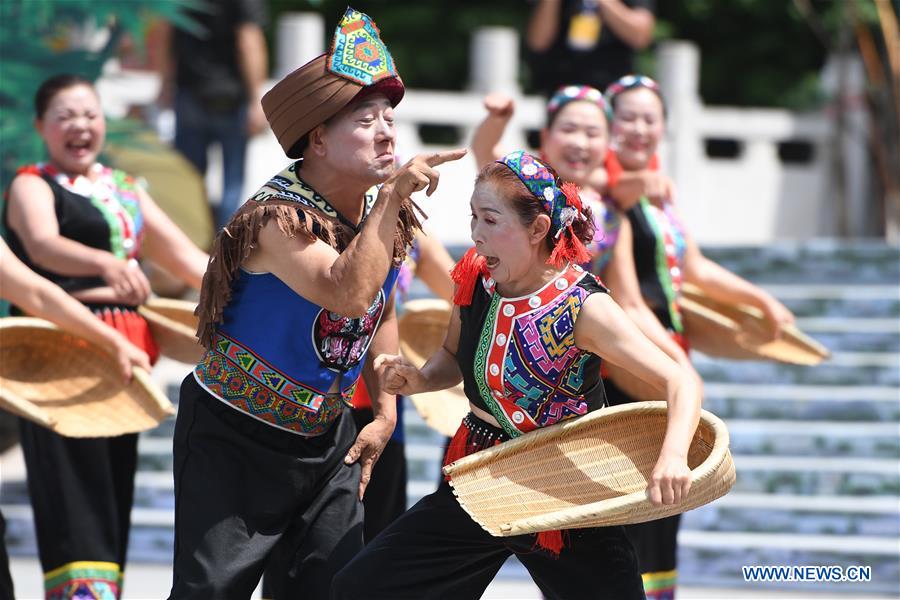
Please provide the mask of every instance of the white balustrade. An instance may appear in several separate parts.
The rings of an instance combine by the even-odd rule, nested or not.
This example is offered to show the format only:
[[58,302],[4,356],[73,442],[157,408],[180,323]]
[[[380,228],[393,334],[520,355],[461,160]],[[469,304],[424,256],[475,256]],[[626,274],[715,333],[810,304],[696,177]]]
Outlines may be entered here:
[[[699,51],[689,42],[662,42],[658,51],[659,79],[667,98],[669,116],[666,141],[661,149],[664,168],[674,177],[678,190],[677,203],[688,228],[702,244],[763,244],[775,240],[803,239],[856,233],[839,229],[843,210],[836,207],[833,171],[834,120],[823,114],[800,114],[778,109],[752,109],[704,106],[699,96]],[[534,96],[524,97],[517,85],[519,37],[514,30],[486,27],[473,33],[469,92],[409,90],[396,113],[398,153],[404,160],[419,152],[446,149],[427,145],[419,136],[419,125],[441,125],[455,127],[461,134],[458,146],[468,146],[473,128],[484,118],[483,96],[491,90],[506,93],[514,97],[517,106],[503,143],[511,150],[524,146],[525,132],[542,128],[545,117],[544,99]],[[430,227],[445,244],[468,244],[468,202],[476,172],[474,159],[470,157],[443,166],[440,187],[432,198],[418,200],[431,218]],[[317,15],[285,15],[278,26],[277,74],[284,74],[308,61],[324,48],[324,24]],[[123,104],[147,104],[154,100],[158,82],[152,74],[107,73],[99,84],[104,102],[120,111]],[[251,141],[246,169],[245,197],[288,162],[270,131]],[[786,142],[808,144],[811,151],[808,160],[787,163],[779,157],[779,144]],[[708,157],[706,140],[726,140],[734,143],[735,156]],[[869,201],[849,184],[842,190],[855,204]],[[857,159],[852,164],[856,187],[865,182]]]

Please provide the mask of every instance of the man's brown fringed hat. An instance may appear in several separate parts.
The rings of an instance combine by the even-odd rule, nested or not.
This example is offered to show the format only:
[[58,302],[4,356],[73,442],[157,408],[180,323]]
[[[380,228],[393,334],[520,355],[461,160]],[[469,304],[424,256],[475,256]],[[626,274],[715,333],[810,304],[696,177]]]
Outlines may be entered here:
[[289,74],[262,97],[262,107],[279,143],[289,158],[300,158],[303,149],[298,143],[314,128],[333,116],[361,94],[383,93],[395,107],[403,97],[405,90],[387,48],[380,38],[380,32],[369,16],[349,7],[335,30],[330,51],[316,58]]

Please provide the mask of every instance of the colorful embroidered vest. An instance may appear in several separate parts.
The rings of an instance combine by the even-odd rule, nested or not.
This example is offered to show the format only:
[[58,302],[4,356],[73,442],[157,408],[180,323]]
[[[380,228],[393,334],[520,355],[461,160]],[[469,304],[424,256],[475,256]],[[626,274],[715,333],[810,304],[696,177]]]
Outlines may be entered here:
[[605,404],[605,395],[599,376],[600,357],[577,348],[574,339],[575,325],[583,302],[590,294],[607,292],[595,277],[578,266],[570,266],[534,294],[517,298],[506,298],[497,293],[493,279],[483,277],[476,286],[471,305],[460,307],[461,329],[457,357],[463,376],[466,395],[473,404],[492,414],[505,431],[512,437],[571,418],[583,415]]
[[[327,310],[301,297],[272,273],[253,273],[242,269],[232,286],[230,300],[224,310],[222,322],[215,326],[211,346],[194,370],[195,379],[208,391],[223,402],[267,424],[305,436],[321,435],[350,403],[368,350],[398,276],[398,268],[392,267],[364,317],[348,318]],[[293,197],[306,214],[316,211],[327,214],[339,214],[321,196],[300,180],[289,181],[284,172],[271,180],[264,189],[281,188],[280,198]],[[369,212],[378,191],[374,186],[366,194],[365,216]],[[339,378],[340,393],[328,393]]]
[[684,332],[677,301],[681,291],[683,262],[686,245],[683,227],[668,202],[663,210],[650,203],[646,198],[642,198],[639,202],[626,212],[633,229],[633,253],[636,270],[641,292],[647,304],[665,327],[678,334]]
[[[144,232],[144,223],[135,180],[122,171],[96,164],[92,168],[93,179],[84,176],[70,177],[60,172],[52,165],[41,163],[20,168],[17,174],[27,173],[39,176],[49,185],[54,197],[54,211],[62,236],[90,247],[110,252],[122,259],[138,257]],[[12,252],[30,268],[69,292],[104,286],[104,281],[98,276],[73,276],[60,274],[40,267],[32,262],[18,236],[8,225],[8,208],[4,207],[3,217],[7,240]]]

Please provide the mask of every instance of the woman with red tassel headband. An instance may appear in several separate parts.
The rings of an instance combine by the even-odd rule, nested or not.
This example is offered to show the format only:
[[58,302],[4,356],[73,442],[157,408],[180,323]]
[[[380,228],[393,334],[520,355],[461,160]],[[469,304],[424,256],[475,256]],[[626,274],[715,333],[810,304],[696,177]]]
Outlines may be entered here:
[[[597,278],[579,266],[594,230],[589,208],[582,206],[576,186],[560,183],[551,167],[525,152],[515,152],[485,167],[478,176],[471,201],[473,248],[452,272],[457,285],[454,310],[443,347],[419,370],[402,356],[380,355],[375,361],[384,392],[406,395],[444,389],[462,382],[471,407],[448,449],[445,464],[537,429],[582,416],[606,404],[600,374],[601,355],[663,391],[669,406],[669,425],[648,491],[654,504],[677,504],[688,495],[691,482],[686,453],[699,419],[700,395],[694,378],[649,341],[615,303]],[[422,499],[370,543],[333,581],[333,598],[480,598],[502,563],[513,553],[530,572],[547,599],[606,597],[627,600],[645,597],[635,552],[621,527],[594,528],[495,538],[473,521],[456,500],[446,481],[436,492]]]

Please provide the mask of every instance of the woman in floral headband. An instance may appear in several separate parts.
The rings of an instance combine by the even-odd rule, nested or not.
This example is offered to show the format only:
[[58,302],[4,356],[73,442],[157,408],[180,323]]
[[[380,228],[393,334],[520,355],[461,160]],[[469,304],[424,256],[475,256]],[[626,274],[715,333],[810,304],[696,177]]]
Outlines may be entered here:
[[[597,278],[579,267],[594,232],[590,208],[582,204],[574,184],[560,184],[555,172],[540,159],[517,151],[485,167],[478,176],[472,198],[472,238],[475,245],[454,268],[455,307],[444,346],[419,370],[402,357],[381,355],[375,361],[385,390],[407,394],[450,388],[462,380],[471,408],[450,445],[445,463],[563,420],[581,417],[606,402],[598,374],[601,356],[627,369],[666,392],[671,422],[655,470],[649,497],[657,504],[679,503],[689,491],[689,471],[685,457],[699,417],[700,399],[694,378],[647,340],[610,298]],[[421,500],[374,540],[333,581],[334,598],[479,598],[505,560],[515,553],[547,598],[595,598],[600,594],[623,600],[645,597],[634,552],[620,526],[499,538],[486,533],[459,505],[446,481],[436,492]],[[553,340],[535,331],[552,331]]]
[[[610,86],[605,95],[614,111],[612,134],[615,149],[607,163],[612,194],[625,212],[633,234],[633,261],[644,298],[658,320],[687,351],[690,340],[685,339],[677,300],[684,280],[701,288],[711,297],[729,304],[740,303],[759,307],[772,323],[774,336],[782,324],[791,322],[794,316],[772,296],[706,258],[682,224],[672,200],[673,184],[656,166],[656,151],[664,133],[666,111],[660,88],[651,78],[633,75],[625,77]],[[676,579],[676,540],[680,518],[676,515],[665,519],[627,526],[626,532],[637,550],[648,598],[664,599],[673,598]],[[607,379],[606,387],[611,405],[636,401]]]
[[[543,158],[558,172],[563,180],[573,182],[580,187],[580,195],[593,212],[595,233],[586,246],[592,257],[581,265],[600,277],[610,288],[612,296],[651,341],[699,379],[686,354],[661,325],[641,296],[631,251],[632,228],[615,200],[607,194],[607,173],[603,163],[608,158],[607,145],[609,138],[610,107],[599,90],[588,86],[571,86],[560,87],[547,104],[547,125],[541,132],[541,150]],[[475,132],[471,148],[480,168],[503,156],[499,143],[513,112],[513,99],[499,94],[491,94],[484,101],[489,114]]]

